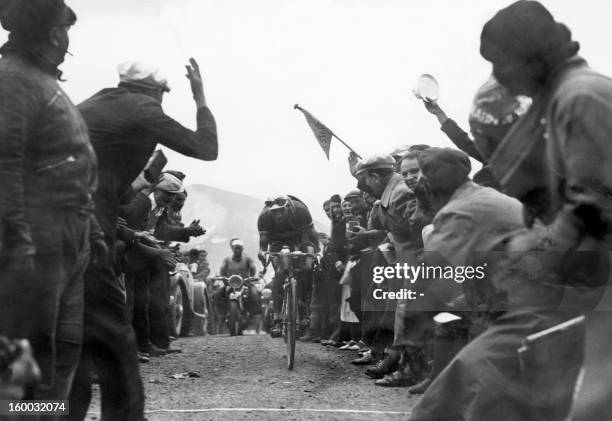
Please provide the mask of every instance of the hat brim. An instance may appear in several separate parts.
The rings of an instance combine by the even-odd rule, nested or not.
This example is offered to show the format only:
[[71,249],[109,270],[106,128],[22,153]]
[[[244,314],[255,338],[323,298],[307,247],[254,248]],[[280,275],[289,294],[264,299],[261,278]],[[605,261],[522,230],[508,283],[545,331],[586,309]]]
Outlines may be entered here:
[[120,82],[130,85],[132,85],[143,88],[150,89],[160,89],[165,92],[169,92],[172,90],[167,86],[165,86],[141,81],[125,80],[121,80],[120,78]]

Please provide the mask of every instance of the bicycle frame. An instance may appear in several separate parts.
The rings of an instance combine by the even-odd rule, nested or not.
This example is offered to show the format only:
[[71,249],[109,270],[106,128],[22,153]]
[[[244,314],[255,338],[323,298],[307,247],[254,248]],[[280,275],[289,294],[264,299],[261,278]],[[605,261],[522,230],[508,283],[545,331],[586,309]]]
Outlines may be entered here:
[[[298,251],[294,252],[290,252],[288,247],[284,246],[282,252],[276,253],[267,252],[267,257],[278,257],[284,260],[280,262],[282,268],[274,264],[276,273],[282,273],[284,277],[283,286],[282,321],[282,334],[287,345],[287,364],[288,370],[293,370],[295,359],[295,348],[297,329],[300,318],[298,309],[297,290],[297,281],[295,277],[294,261],[298,258],[307,257],[311,257],[315,259],[312,269],[319,263],[320,256],[310,253],[305,253]],[[269,259],[265,265],[269,264]],[[283,272],[278,271],[279,269]]]

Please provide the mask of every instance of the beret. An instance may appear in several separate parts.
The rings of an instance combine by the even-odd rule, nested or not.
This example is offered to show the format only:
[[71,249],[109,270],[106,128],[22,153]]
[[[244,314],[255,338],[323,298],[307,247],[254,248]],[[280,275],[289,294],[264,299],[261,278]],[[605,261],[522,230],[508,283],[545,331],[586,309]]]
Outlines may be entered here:
[[417,158],[421,171],[432,187],[438,187],[446,189],[456,187],[464,182],[469,178],[469,174],[471,170],[471,163],[467,154],[456,149],[432,147],[421,152]]

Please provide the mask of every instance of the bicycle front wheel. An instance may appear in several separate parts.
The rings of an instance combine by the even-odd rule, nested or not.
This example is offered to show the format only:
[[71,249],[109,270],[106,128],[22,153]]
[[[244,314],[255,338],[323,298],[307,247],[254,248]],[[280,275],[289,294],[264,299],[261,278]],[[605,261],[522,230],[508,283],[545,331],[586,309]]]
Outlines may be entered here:
[[286,334],[287,356],[287,364],[288,370],[292,370],[294,366],[295,356],[295,349],[297,329],[297,313],[298,309],[297,298],[297,283],[295,278],[291,277],[288,282],[285,291],[286,315]]

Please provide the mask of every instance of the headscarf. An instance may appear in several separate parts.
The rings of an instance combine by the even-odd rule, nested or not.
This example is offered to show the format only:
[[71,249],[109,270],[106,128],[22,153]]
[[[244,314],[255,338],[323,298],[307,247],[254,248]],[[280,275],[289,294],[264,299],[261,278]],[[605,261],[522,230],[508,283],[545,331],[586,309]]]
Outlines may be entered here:
[[499,59],[522,59],[526,62],[538,63],[542,65],[540,78],[547,78],[552,70],[569,58],[575,55],[579,49],[579,43],[571,40],[571,32],[564,24],[556,22],[550,12],[540,2],[529,0],[520,0],[497,12],[495,16],[484,25],[481,35],[481,42],[480,53],[487,61],[495,61]]
[[42,35],[50,28],[57,25],[73,25],[77,19],[76,15],[73,10],[64,3],[64,0],[0,0],[0,22],[3,28],[10,33],[10,40],[17,40],[26,41],[34,39]]

